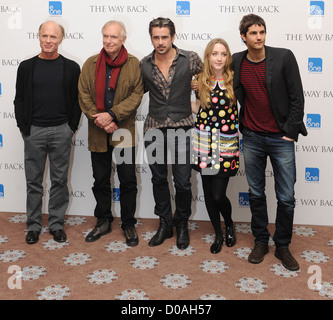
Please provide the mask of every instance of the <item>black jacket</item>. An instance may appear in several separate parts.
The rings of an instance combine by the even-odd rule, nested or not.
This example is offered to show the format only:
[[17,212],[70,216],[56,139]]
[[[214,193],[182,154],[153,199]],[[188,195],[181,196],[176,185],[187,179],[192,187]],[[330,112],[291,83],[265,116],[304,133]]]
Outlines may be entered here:
[[[306,136],[307,131],[303,121],[304,111],[304,96],[302,84],[297,62],[294,55],[290,50],[281,48],[276,48],[265,46],[266,60],[266,85],[273,113],[278,125],[283,133],[288,137],[297,141],[299,133]],[[240,81],[240,70],[242,61],[248,51],[234,53],[232,62],[234,73],[234,90],[241,107],[239,120],[240,124],[240,131],[243,130],[242,122],[244,114],[244,90]]]
[[[33,57],[20,63],[17,73],[16,88],[16,93],[14,103],[15,114],[17,125],[22,133],[25,135],[30,135],[30,128],[32,123],[33,97],[33,76],[38,56]],[[81,110],[78,101],[78,81],[80,73],[80,67],[77,63],[62,56],[64,68],[63,76],[63,80],[66,110],[69,119],[68,124],[74,133],[77,129],[81,115]]]

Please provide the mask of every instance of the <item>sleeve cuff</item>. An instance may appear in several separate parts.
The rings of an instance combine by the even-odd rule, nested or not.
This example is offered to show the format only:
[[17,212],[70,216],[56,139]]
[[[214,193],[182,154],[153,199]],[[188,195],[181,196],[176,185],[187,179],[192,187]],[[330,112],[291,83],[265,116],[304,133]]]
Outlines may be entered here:
[[112,117],[114,122],[117,123],[119,122],[117,118],[114,113],[110,110],[108,112],[111,116]]

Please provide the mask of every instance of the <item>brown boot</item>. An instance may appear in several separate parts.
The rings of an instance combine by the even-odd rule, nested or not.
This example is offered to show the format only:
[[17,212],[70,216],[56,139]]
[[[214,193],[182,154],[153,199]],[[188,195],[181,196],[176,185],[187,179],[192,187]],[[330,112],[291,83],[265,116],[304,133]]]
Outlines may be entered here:
[[287,269],[291,271],[295,271],[299,270],[299,265],[298,263],[291,254],[288,248],[276,248],[275,255],[275,257],[281,260],[283,266]]
[[257,243],[256,242],[255,246],[249,256],[248,259],[249,262],[255,264],[261,263],[264,259],[264,255],[266,255],[269,251],[268,245]]

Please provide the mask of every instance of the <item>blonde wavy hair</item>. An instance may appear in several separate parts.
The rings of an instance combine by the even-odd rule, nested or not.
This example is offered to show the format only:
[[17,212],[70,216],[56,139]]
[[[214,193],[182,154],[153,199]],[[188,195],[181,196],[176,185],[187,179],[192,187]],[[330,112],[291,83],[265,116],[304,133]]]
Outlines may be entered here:
[[216,44],[221,44],[226,47],[227,53],[227,58],[223,73],[224,83],[229,97],[232,104],[236,104],[236,99],[233,88],[233,71],[231,68],[232,58],[229,47],[227,43],[224,39],[220,38],[215,38],[210,41],[207,45],[204,55],[204,64],[203,71],[199,74],[197,78],[198,82],[198,87],[201,105],[205,109],[211,107],[210,99],[212,91],[210,85],[210,77],[214,76],[214,74],[210,62],[210,57]]

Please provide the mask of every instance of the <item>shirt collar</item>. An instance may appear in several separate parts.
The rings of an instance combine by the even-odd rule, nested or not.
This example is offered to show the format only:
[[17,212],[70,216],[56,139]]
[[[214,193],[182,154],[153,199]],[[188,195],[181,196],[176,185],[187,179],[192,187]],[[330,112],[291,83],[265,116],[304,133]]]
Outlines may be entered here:
[[216,85],[218,85],[221,90],[224,90],[226,88],[225,85],[223,77],[222,79],[216,79],[212,77],[210,77],[210,87],[211,89],[215,89]]

